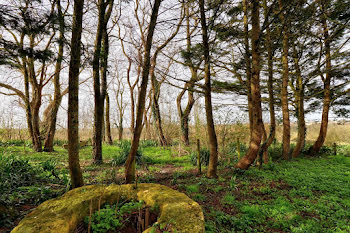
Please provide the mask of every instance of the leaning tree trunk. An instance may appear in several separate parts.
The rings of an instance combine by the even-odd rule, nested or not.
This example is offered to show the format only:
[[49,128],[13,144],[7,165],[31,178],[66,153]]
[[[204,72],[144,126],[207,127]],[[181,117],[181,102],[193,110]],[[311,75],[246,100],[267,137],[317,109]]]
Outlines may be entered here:
[[[289,159],[290,145],[290,121],[289,117],[288,96],[288,82],[289,77],[288,56],[288,52],[289,48],[288,41],[288,29],[285,16],[285,13],[281,13],[280,17],[281,19],[283,29],[283,40],[282,63],[283,70],[282,77],[282,87],[281,96],[282,111],[283,121],[283,137],[282,141],[283,147],[282,155],[285,160]],[[279,0],[280,10],[283,10],[283,5],[282,0]]]
[[204,69],[204,80],[205,80],[204,84],[205,106],[206,113],[207,129],[209,138],[210,150],[210,155],[208,168],[207,175],[210,178],[216,178],[217,176],[218,149],[218,144],[215,129],[213,117],[211,97],[211,86],[210,63],[209,44],[208,31],[208,27],[206,21],[205,11],[204,4],[204,0],[199,0],[200,12],[200,18],[202,29],[202,35],[204,54],[204,62],[205,60]]
[[252,31],[251,35],[252,39],[251,41],[252,45],[252,76],[250,84],[252,85],[250,87],[252,99],[252,121],[253,127],[248,150],[245,156],[241,158],[235,166],[236,168],[243,169],[248,169],[257,157],[259,151],[262,135],[262,111],[261,106],[260,83],[260,65],[259,42],[260,29],[259,6],[259,0],[252,0]]
[[323,32],[324,42],[326,57],[326,77],[324,81],[324,97],[323,102],[322,119],[319,134],[317,139],[311,149],[311,155],[315,155],[319,152],[325,141],[327,133],[329,111],[331,103],[331,72],[332,68],[331,59],[331,54],[330,49],[331,43],[329,35],[329,30],[327,22],[327,15],[324,2],[321,1],[320,6],[323,11],[323,15],[321,17],[321,21],[323,28]]
[[[265,43],[267,50],[268,75],[268,79],[267,84],[269,99],[269,106],[270,120],[269,135],[261,147],[261,152],[259,152],[263,154],[263,160],[266,165],[268,162],[268,149],[269,147],[273,142],[275,138],[276,128],[275,107],[275,103],[273,89],[273,56],[271,38],[271,34],[270,29],[271,28],[267,27],[266,32],[266,38]],[[264,0],[263,4],[264,8],[264,13],[265,17],[268,17],[268,9],[266,0]]]
[[154,32],[157,21],[158,13],[159,8],[162,0],[155,0],[152,11],[151,18],[148,30],[148,33],[145,46],[145,51],[143,67],[142,72],[142,78],[141,85],[138,97],[137,111],[136,116],[136,120],[130,152],[127,159],[125,166],[125,175],[126,183],[130,183],[135,180],[135,158],[139,144],[143,123],[142,125],[143,116],[145,108],[145,103],[148,81],[149,77],[150,63],[150,59],[151,61],[150,55]]
[[79,100],[78,96],[79,82],[79,76],[81,48],[82,19],[83,13],[84,0],[74,0],[73,26],[72,28],[71,51],[71,56],[69,70],[69,86],[68,109],[68,144],[69,166],[70,174],[71,178],[72,188],[76,188],[84,185],[83,181],[82,174],[79,162],[79,120],[78,116],[79,108]]
[[59,44],[57,60],[55,68],[54,81],[54,98],[53,103],[51,109],[49,120],[48,127],[44,143],[44,151],[48,152],[52,152],[54,150],[53,147],[54,138],[56,129],[57,115],[62,98],[61,92],[60,81],[60,74],[62,65],[64,46],[64,34],[65,28],[64,19],[61,7],[60,0],[57,0],[56,4],[57,4],[58,15],[59,19],[59,29],[60,33],[58,42]]
[[105,121],[106,125],[105,123],[106,136],[107,142],[110,146],[111,145],[113,144],[113,142],[111,134],[110,116],[110,101],[108,93],[106,93],[106,106]]

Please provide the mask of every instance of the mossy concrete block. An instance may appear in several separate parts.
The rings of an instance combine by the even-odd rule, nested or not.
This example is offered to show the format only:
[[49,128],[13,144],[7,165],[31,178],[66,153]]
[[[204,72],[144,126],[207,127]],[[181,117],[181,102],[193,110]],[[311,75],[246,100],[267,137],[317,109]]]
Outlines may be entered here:
[[[72,190],[60,197],[46,201],[40,205],[23,219],[12,231],[12,233],[37,233],[41,232],[50,233],[69,233],[74,231],[78,223],[86,216],[90,214],[90,207],[94,212],[101,205],[105,203],[113,203],[119,200],[126,199],[143,200],[147,206],[159,208],[159,212],[158,223],[171,223],[179,233],[200,233],[204,232],[204,217],[200,206],[184,194],[162,185],[156,184],[138,184],[137,189],[132,185],[109,185],[111,186],[96,185],[86,186]],[[150,232],[149,228],[144,232]]]

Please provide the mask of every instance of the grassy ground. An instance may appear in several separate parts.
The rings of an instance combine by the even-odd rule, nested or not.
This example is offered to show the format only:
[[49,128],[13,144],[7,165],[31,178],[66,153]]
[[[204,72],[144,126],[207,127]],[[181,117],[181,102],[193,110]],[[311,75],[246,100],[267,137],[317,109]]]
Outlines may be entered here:
[[[144,144],[141,150],[144,157],[148,157],[147,164],[138,165],[139,182],[154,182],[166,185],[185,193],[193,199],[200,203],[205,214],[207,232],[350,232],[350,157],[345,157],[350,148],[345,146],[338,150],[339,156],[331,156],[331,150],[324,150],[325,154],[319,157],[311,158],[304,157],[291,161],[279,161],[265,165],[261,169],[254,167],[244,172],[233,169],[235,158],[232,154],[231,165],[225,160],[220,163],[218,180],[208,179],[203,175],[197,175],[196,168],[192,165],[189,148],[180,150],[176,147],[165,149],[149,144]],[[4,192],[0,193],[0,232],[7,232],[27,213],[33,208],[45,200],[61,195],[69,188],[69,182],[67,166],[67,151],[59,146],[55,148],[56,152],[50,153],[33,153],[29,148],[21,146],[0,147],[0,179]],[[96,166],[91,163],[91,147],[81,148],[80,156],[84,180],[87,184],[104,183],[123,183],[123,167],[115,164],[115,158],[123,150],[119,147],[105,145],[103,149],[104,165]]]

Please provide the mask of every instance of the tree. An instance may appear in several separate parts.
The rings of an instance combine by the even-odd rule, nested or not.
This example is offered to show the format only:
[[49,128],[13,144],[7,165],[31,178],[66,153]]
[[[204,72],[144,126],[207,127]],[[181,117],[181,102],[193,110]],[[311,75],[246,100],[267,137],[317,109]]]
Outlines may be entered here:
[[12,40],[2,37],[0,39],[0,44],[2,48],[0,54],[0,64],[7,65],[18,70],[23,76],[24,92],[8,83],[0,82],[0,87],[7,89],[11,93],[2,93],[8,95],[17,95],[23,101],[26,112],[27,124],[28,129],[32,142],[34,151],[42,152],[42,146],[40,130],[40,108],[42,104],[42,90],[49,82],[54,75],[49,76],[46,72],[52,60],[53,54],[51,50],[53,46],[53,39],[55,38],[57,21],[62,22],[61,16],[57,17],[54,11],[55,7],[54,3],[50,5],[50,9],[42,9],[39,11],[35,6],[41,1],[30,1],[26,0],[21,2],[16,10],[9,10],[10,13],[5,13],[1,21],[0,25],[8,34]]
[[151,17],[149,25],[145,47],[144,60],[142,72],[140,92],[139,92],[137,108],[136,117],[136,122],[133,134],[132,142],[130,152],[127,159],[125,166],[125,173],[126,183],[131,183],[135,178],[135,155],[136,155],[142,130],[142,124],[143,116],[145,108],[145,102],[148,82],[149,76],[151,56],[151,49],[153,38],[154,31],[157,23],[158,13],[159,8],[162,0],[155,0],[153,5]]
[[285,160],[289,159],[290,145],[290,121],[289,116],[288,97],[288,93],[289,71],[288,61],[289,43],[289,27],[286,10],[286,7],[283,0],[279,0],[279,5],[281,13],[280,12],[280,17],[283,36],[282,57],[281,56],[283,70],[282,73],[282,79],[281,102],[282,106],[283,126],[283,138],[282,142],[283,146],[282,155]]
[[111,130],[110,117],[110,100],[108,92],[106,92],[106,96],[105,101],[106,99],[105,116],[105,126],[106,134],[105,136],[109,145],[113,145],[113,142],[111,134]]
[[211,93],[211,85],[210,62],[210,53],[208,33],[208,26],[206,22],[205,9],[204,4],[204,0],[199,0],[200,16],[200,20],[202,28],[203,51],[204,53],[204,85],[205,107],[206,113],[207,129],[209,137],[210,151],[210,155],[208,168],[207,175],[210,178],[216,178],[217,176],[218,149],[218,144],[215,129],[212,110]]
[[248,169],[250,165],[254,162],[258,154],[262,137],[262,110],[261,105],[260,82],[260,24],[259,10],[260,8],[258,0],[252,0],[252,13],[251,17],[252,25],[251,37],[252,69],[252,75],[250,84],[250,88],[252,99],[252,128],[248,151],[245,156],[241,158],[235,166],[236,167],[242,169]]
[[93,65],[94,94],[94,121],[93,144],[93,159],[94,163],[98,164],[102,163],[102,141],[103,137],[102,134],[103,130],[104,114],[104,105],[107,88],[107,63],[109,48],[107,26],[112,11],[113,5],[114,0],[99,0],[97,4],[98,10],[98,22],[95,43],[93,61],[92,65]]
[[84,185],[79,160],[79,97],[79,76],[81,49],[82,20],[83,16],[83,12],[84,0],[74,0],[73,25],[72,29],[71,50],[71,55],[69,69],[69,86],[68,109],[68,146],[69,166],[70,174],[71,178],[72,188],[76,188]]

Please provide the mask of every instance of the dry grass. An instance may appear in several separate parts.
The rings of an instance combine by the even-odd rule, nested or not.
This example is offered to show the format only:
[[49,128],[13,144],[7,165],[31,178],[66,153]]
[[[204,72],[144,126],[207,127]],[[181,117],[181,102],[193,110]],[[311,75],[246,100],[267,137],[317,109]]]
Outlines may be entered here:
[[[223,147],[229,143],[236,141],[238,137],[241,143],[247,144],[249,140],[249,124],[236,124],[234,125],[216,125],[216,130],[219,146],[219,147]],[[327,137],[325,143],[327,145],[331,145],[334,143],[341,145],[350,144],[350,138],[347,133],[350,132],[350,124],[340,125],[334,123],[330,123],[328,129]],[[6,129],[0,129],[0,140],[4,141],[13,140],[29,140],[26,130]],[[196,127],[192,126],[190,128],[190,139],[194,142],[198,138],[199,138],[203,146],[208,146],[208,139],[206,125],[202,124]],[[171,124],[163,125],[166,138],[170,141],[175,141],[179,140],[180,134],[180,126],[173,123]],[[317,139],[319,132],[320,124],[307,125],[306,143],[312,144]],[[92,129],[80,129],[80,140],[86,140],[91,139],[93,131]],[[67,140],[67,130],[63,129],[59,129],[56,133],[56,140]],[[297,126],[295,123],[291,125],[291,142],[295,144],[297,137]],[[278,125],[276,131],[276,139],[280,142],[282,138],[282,125]],[[131,131],[127,128],[126,128],[123,135],[124,139],[131,139]],[[117,129],[112,129],[112,138],[116,140],[118,136],[118,132]],[[147,138],[157,140],[153,125],[151,127],[151,131],[152,138]],[[147,139],[146,133],[144,128],[142,139]],[[268,134],[269,125],[265,125]]]

